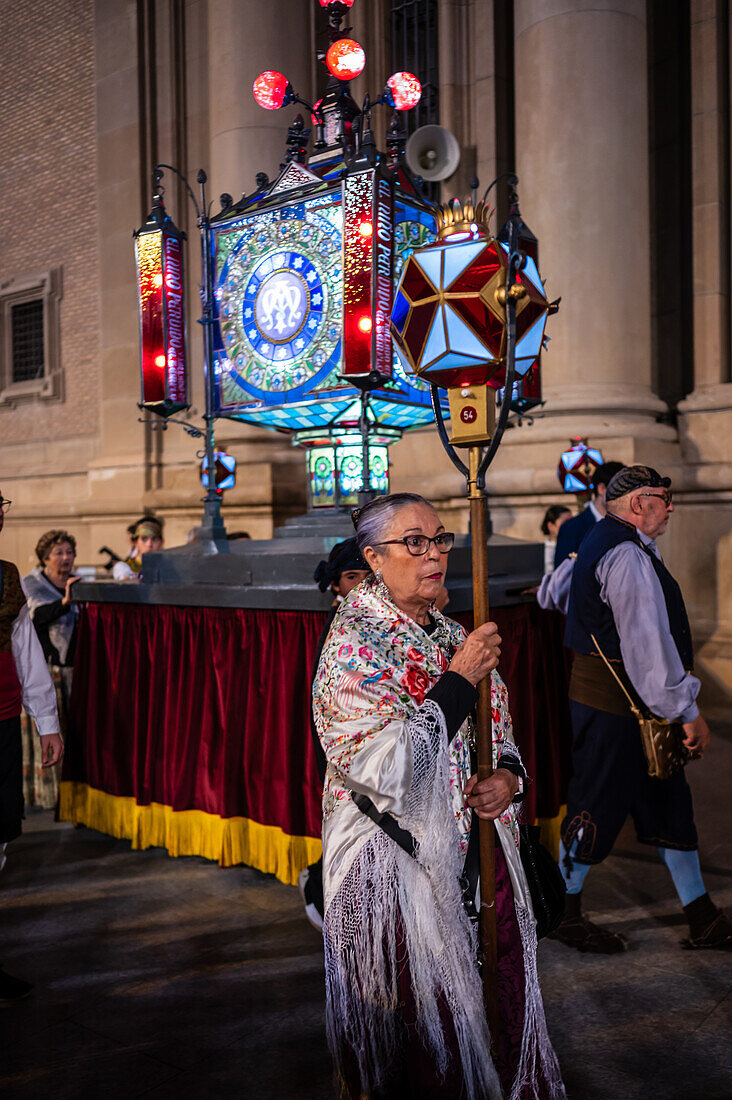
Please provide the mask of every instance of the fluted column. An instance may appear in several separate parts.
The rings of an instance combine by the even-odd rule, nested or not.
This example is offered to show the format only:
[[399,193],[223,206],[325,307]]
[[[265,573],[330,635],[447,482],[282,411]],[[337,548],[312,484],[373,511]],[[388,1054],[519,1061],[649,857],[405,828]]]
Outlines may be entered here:
[[690,7],[692,142],[692,203],[694,302],[694,391],[681,407],[685,411],[721,408],[728,409],[732,403],[732,366],[730,360],[730,324],[732,319],[730,305],[730,144],[728,106],[729,98],[729,45],[722,5],[708,0],[692,0]]
[[515,0],[516,143],[521,209],[540,242],[542,272],[551,296],[562,295],[561,311],[549,321],[550,350],[545,358],[544,385],[547,418],[559,417],[581,431],[590,430],[590,418],[600,416],[614,432],[629,430],[666,407],[651,391],[651,335],[646,17],[644,0]]
[[252,82],[259,72],[269,69],[283,71],[302,96],[308,99],[312,68],[311,19],[310,4],[288,0],[209,0],[208,19],[209,51],[209,96],[211,193],[215,196],[224,190],[238,198],[242,191],[250,192],[254,189],[256,172],[264,171],[274,180],[285,150],[286,128],[296,113],[292,107],[279,112],[268,112],[259,107],[252,96]]

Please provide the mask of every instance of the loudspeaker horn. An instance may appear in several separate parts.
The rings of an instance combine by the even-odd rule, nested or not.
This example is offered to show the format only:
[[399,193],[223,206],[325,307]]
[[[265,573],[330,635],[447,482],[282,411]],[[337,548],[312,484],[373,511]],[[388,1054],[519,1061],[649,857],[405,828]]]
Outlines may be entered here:
[[434,181],[446,179],[456,171],[461,157],[460,148],[457,140],[451,131],[438,125],[427,125],[417,129],[409,139],[406,146],[406,160],[411,172],[428,181]]

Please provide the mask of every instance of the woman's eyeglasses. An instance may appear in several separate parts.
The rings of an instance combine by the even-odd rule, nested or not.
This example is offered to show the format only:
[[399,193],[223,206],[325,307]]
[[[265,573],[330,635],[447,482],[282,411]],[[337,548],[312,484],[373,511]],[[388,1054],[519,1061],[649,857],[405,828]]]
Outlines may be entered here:
[[423,535],[410,535],[402,538],[382,541],[377,545],[403,544],[412,556],[421,556],[427,553],[429,546],[433,543],[440,553],[447,553],[452,548],[455,538],[455,533],[443,532],[431,538]]
[[4,513],[8,511],[12,503],[12,500],[5,499],[0,497],[0,510]]

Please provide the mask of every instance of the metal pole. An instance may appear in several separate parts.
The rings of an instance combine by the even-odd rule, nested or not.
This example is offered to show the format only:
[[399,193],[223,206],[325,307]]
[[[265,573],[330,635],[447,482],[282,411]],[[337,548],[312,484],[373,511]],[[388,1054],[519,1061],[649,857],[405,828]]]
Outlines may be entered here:
[[[495,895],[495,827],[491,821],[479,821],[474,813],[473,827],[479,827],[480,855],[480,933],[483,989],[488,1023],[494,1044],[498,1028],[498,992],[497,929]],[[489,604],[485,490],[479,483],[479,472],[483,450],[479,444],[469,447],[469,466],[468,489],[470,509],[470,527],[472,547],[474,630],[489,621]],[[493,748],[491,698],[491,678],[489,674],[478,684],[477,729],[478,780],[483,781],[493,775]]]
[[213,281],[210,240],[210,226],[206,201],[205,187],[207,176],[204,170],[200,169],[197,175],[197,181],[200,187],[200,211],[198,224],[201,234],[204,301],[203,306],[203,316],[200,321],[203,327],[205,400],[205,452],[208,475],[208,487],[203,499],[204,513],[200,536],[201,542],[214,552],[229,552],[229,547],[221,511],[220,496],[215,487],[215,457],[214,410],[215,404],[213,362],[213,328],[214,324]]
[[369,399],[369,391],[363,390],[361,394],[361,412],[359,420],[359,428],[362,439],[362,486],[358,496],[358,501],[360,508],[376,496],[376,492],[371,488],[370,479],[370,423],[367,415]]

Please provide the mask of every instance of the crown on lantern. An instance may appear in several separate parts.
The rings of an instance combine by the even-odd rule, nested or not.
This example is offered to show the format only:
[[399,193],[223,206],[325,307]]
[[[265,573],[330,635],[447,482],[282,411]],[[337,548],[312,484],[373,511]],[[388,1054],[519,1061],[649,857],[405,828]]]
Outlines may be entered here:
[[490,236],[489,220],[492,213],[492,207],[481,200],[475,206],[470,198],[463,203],[460,199],[455,198],[445,205],[438,204],[434,211],[437,224],[439,238],[444,239],[458,233],[470,233]]

